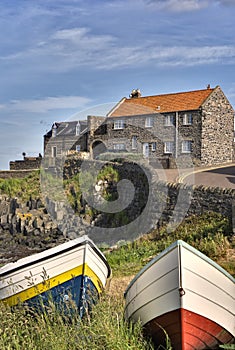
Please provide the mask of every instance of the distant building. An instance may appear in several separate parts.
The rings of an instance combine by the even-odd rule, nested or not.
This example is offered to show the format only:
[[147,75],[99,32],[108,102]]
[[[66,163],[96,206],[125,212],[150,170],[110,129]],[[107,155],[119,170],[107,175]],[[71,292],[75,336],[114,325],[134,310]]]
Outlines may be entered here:
[[[44,155],[46,155],[52,159],[58,157],[66,155],[73,152],[87,152],[87,120],[84,121],[57,122],[55,122],[52,126],[51,130],[44,135]],[[79,143],[76,142],[79,140]]]
[[40,153],[38,157],[28,157],[25,155],[23,155],[23,160],[20,160],[10,161],[9,166],[10,170],[34,170],[39,169],[41,164],[42,158],[41,154]]
[[[207,89],[142,97],[139,89],[133,90],[129,98],[124,98],[108,113],[106,117],[88,116],[86,121],[80,122],[71,122],[55,123],[50,131],[44,137],[44,147],[52,157],[60,156],[65,151],[71,150],[79,152],[87,152],[93,157],[97,157],[100,153],[112,151],[116,152],[123,151],[141,154],[152,161],[157,159],[171,167],[177,158],[190,155],[194,165],[210,165],[231,162],[233,158],[234,138],[234,110],[220,87],[211,88],[208,85]],[[50,141],[48,149],[48,141]]]

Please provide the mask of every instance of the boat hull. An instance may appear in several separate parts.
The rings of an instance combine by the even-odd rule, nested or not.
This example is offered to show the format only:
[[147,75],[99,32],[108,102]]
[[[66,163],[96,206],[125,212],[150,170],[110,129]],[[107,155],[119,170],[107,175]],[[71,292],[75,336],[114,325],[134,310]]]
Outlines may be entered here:
[[12,307],[20,302],[35,307],[41,305],[47,305],[51,300],[61,307],[67,307],[72,305],[78,307],[82,316],[85,305],[88,307],[95,300],[105,287],[106,281],[110,273],[110,268],[104,256],[88,237],[84,236],[56,247],[20,260],[15,263],[8,264],[0,269],[0,300]]
[[218,346],[224,344],[232,344],[234,341],[234,337],[227,331],[219,325],[212,321],[193,312],[183,309],[178,309],[155,318],[146,324],[144,328],[145,333],[151,336],[156,347],[162,345],[166,346],[166,334],[170,334],[170,340],[174,350],[191,350],[195,349],[199,350],[208,349],[218,349]]
[[183,241],[177,241],[160,254],[144,267],[131,282],[125,293],[126,302],[125,311],[126,318],[134,322],[141,320],[146,332],[150,334],[158,345],[165,342],[165,330],[169,336],[174,349],[217,349],[220,344],[230,343],[235,335],[235,279],[213,261]]

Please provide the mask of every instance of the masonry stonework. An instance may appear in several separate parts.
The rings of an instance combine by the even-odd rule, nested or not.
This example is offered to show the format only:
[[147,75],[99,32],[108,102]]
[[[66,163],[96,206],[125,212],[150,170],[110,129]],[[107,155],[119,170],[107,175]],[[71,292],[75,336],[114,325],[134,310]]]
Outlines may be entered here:
[[217,87],[213,92],[208,100],[203,104],[202,111],[202,117],[201,156],[201,160],[202,164],[219,164],[228,162],[232,162],[233,158],[233,142],[234,126],[234,113],[233,109],[220,87]]

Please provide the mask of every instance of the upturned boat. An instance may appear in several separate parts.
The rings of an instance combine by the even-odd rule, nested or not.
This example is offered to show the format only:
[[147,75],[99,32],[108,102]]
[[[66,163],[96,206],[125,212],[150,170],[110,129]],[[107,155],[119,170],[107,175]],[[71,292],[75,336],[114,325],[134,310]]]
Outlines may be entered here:
[[61,307],[70,305],[77,306],[81,317],[87,308],[89,308],[103,290],[111,271],[105,257],[91,239],[87,235],[82,237],[69,241],[47,250],[21,259],[13,263],[7,264],[0,269],[0,301],[12,306],[22,303],[35,307],[41,305],[48,305],[49,300]]
[[200,252],[184,242],[180,240],[174,243],[157,256],[142,269],[131,282],[125,292],[126,305],[125,310],[126,318],[135,322],[140,319],[146,333],[151,336],[156,346],[165,345],[166,334],[168,334],[173,350],[192,350],[219,349],[219,345],[234,343],[235,329],[235,279],[216,263]]

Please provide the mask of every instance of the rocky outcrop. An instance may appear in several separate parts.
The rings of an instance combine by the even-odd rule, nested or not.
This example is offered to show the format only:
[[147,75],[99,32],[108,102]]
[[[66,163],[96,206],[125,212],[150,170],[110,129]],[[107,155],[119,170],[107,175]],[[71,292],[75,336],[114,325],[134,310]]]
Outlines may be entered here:
[[17,198],[9,198],[1,195],[0,200],[0,263],[10,259],[11,260],[30,254],[35,251],[38,251],[46,249],[66,240],[62,233],[57,229],[57,224],[53,222],[45,207],[43,205],[40,199],[33,200],[31,199],[25,203],[21,203]]

